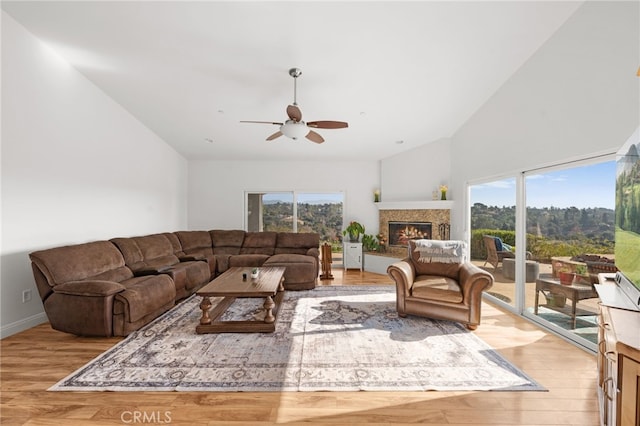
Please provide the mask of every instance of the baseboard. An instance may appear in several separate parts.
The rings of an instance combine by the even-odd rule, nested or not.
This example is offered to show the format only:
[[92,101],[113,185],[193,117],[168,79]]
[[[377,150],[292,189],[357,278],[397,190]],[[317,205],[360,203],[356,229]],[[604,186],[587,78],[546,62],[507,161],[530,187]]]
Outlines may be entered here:
[[48,319],[45,313],[42,312],[26,318],[6,325],[3,325],[0,329],[0,339],[4,338],[28,329],[48,321]]

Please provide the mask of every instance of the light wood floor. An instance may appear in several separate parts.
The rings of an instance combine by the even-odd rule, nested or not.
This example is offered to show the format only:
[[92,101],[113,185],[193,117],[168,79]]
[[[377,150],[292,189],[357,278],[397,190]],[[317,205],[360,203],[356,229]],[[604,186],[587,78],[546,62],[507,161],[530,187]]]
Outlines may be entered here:
[[[1,372],[0,425],[96,425],[150,424],[199,425],[248,424],[252,425],[318,423],[352,425],[395,425],[419,423],[438,425],[599,425],[596,397],[596,357],[558,338],[544,332],[522,319],[485,303],[482,314],[482,324],[474,332],[509,360],[547,388],[548,392],[270,392],[252,393],[164,392],[47,392],[46,389],[120,340],[116,338],[82,338],[54,331],[44,324],[1,340]],[[334,269],[334,280],[322,281],[323,285],[392,284],[387,276],[351,270],[345,273]]]

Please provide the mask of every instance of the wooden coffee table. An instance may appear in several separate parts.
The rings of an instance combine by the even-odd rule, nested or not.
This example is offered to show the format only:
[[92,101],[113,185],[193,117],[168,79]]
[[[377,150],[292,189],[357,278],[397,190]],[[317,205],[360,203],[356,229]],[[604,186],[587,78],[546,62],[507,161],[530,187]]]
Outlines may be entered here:
[[[252,267],[232,267],[195,293],[203,298],[199,306],[202,311],[202,316],[196,330],[198,334],[212,333],[267,332],[274,332],[277,315],[284,294],[283,277],[286,267],[259,267],[259,277],[254,279],[250,278]],[[221,321],[220,318],[237,298],[262,298],[266,298],[263,305],[265,312],[265,317],[263,321],[251,320]],[[212,309],[211,297],[223,297],[222,301]],[[246,279],[243,279],[243,274],[246,274]]]

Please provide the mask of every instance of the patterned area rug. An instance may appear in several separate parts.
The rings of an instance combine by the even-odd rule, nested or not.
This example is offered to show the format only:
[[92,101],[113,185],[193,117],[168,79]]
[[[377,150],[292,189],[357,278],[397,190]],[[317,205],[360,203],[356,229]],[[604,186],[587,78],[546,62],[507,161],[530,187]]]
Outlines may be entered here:
[[[147,326],[132,334],[112,348],[49,389],[59,391],[342,391],[491,390],[539,391],[544,389],[507,361],[480,339],[458,323],[414,317],[399,318],[395,308],[395,291],[393,286],[324,286],[308,291],[287,291],[277,319],[276,333],[195,334],[195,327],[200,319],[199,297],[193,296]],[[237,299],[223,319],[259,318],[261,314],[262,299]]]

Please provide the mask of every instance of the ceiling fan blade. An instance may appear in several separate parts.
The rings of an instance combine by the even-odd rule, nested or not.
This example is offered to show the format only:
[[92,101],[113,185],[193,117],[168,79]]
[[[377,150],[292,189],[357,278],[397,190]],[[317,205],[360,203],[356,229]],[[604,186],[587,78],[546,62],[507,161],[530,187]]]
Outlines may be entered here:
[[282,125],[284,124],[281,122],[276,122],[258,121],[239,121],[242,123],[252,123],[265,124]]
[[306,137],[308,139],[311,141],[319,144],[324,142],[324,140],[321,135],[311,130],[310,130]]
[[283,133],[279,131],[266,138],[268,139],[265,140],[269,141],[273,140],[283,135]]
[[307,126],[315,128],[332,129],[347,128],[349,123],[337,121],[313,121],[307,123],[306,122]]
[[302,114],[299,108],[295,105],[289,105],[287,108],[287,114],[292,121],[299,122],[302,120]]

